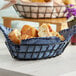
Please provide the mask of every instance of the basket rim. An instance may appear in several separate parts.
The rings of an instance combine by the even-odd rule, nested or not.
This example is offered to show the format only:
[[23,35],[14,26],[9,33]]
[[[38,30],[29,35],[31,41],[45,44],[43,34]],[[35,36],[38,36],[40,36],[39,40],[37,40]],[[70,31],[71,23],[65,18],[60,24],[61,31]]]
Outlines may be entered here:
[[[57,6],[51,5],[53,6],[48,5],[29,5],[32,4],[31,2],[28,6],[28,4],[22,4],[16,3],[18,4],[15,4],[12,6],[17,5],[21,6],[25,6],[29,7],[27,6],[34,7],[66,7],[66,5]],[[34,4],[35,3],[33,3],[33,4]]]
[[[54,43],[44,44],[23,44],[21,43],[20,45],[13,43],[9,38],[7,42],[6,40],[5,43],[10,43],[14,46],[19,46],[23,45],[30,46],[40,46],[45,45],[43,46],[50,45],[54,45],[61,44],[69,42],[70,41],[66,40]],[[31,39],[22,40],[22,42],[33,39],[36,39],[34,38],[29,38]]]

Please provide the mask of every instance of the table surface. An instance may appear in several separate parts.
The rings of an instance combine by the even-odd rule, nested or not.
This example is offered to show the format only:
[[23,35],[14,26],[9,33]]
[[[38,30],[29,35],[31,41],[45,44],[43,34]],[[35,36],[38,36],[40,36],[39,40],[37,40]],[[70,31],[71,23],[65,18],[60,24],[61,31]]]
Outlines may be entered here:
[[[12,58],[4,42],[5,40],[1,32],[0,33],[0,69],[8,70],[9,74],[11,70],[12,71],[15,72],[29,75],[34,76],[65,76],[63,75],[67,76],[76,76],[76,46],[68,45],[68,46],[65,50],[63,54],[55,58],[41,60],[31,61],[19,61]],[[71,74],[69,75],[66,73],[74,73],[71,75]],[[68,75],[65,75],[66,74]]]

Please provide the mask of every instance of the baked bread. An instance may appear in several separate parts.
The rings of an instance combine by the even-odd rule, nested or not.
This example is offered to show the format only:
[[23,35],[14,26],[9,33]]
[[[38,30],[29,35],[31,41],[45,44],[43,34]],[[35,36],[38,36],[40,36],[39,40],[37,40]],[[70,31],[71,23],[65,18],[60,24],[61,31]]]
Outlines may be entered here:
[[54,36],[59,37],[62,41],[66,39],[65,38],[57,32],[53,31],[50,25],[51,24],[44,24],[46,23],[42,24],[39,28],[38,35],[40,37],[45,37]]
[[76,0],[61,0],[65,3],[63,4],[69,5],[67,4],[72,4],[76,5]]
[[30,0],[33,2],[46,2],[43,0]]
[[61,36],[58,32],[53,32],[55,31],[49,33],[53,36],[59,37],[61,41],[64,41],[65,39],[62,34]]
[[53,31],[50,25],[51,24],[47,24],[43,23],[39,28],[38,35],[40,37],[49,37],[50,36],[50,32],[52,32]]
[[34,38],[32,36],[24,34],[25,35],[21,35],[21,33],[16,29],[14,30],[11,32],[10,32],[8,36],[11,41],[16,44],[20,44],[21,42],[21,40],[32,38]]
[[38,32],[35,28],[28,25],[27,25],[23,26],[23,27],[21,31],[21,33],[16,29],[15,29],[11,32],[10,32],[8,36],[11,41],[16,44],[20,44],[21,42],[21,40],[27,39],[35,37],[38,37],[38,33],[37,35]]
[[53,0],[43,0],[46,2],[51,2]]
[[28,38],[33,38],[33,37],[25,34],[21,36],[21,40],[30,39]]
[[51,0],[32,0],[32,2],[51,2]]
[[23,2],[31,2],[31,0],[20,0]]
[[34,37],[38,37],[38,32],[35,28],[28,25],[24,25],[21,31],[21,35],[25,35],[24,34]]
[[20,44],[21,33],[16,29],[14,30],[11,32],[10,32],[8,36],[11,41],[16,44]]
[[53,32],[53,30],[50,24],[47,24],[48,28],[50,32]]

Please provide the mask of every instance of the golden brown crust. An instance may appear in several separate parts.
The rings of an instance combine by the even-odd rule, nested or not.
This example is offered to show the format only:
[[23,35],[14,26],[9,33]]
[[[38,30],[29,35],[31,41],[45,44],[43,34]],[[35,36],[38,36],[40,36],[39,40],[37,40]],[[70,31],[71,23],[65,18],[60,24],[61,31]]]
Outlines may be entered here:
[[33,37],[37,37],[38,36],[38,32],[35,28],[28,25],[24,25],[21,31],[21,35],[25,35],[23,34],[29,35]]
[[43,0],[46,2],[51,2],[53,0]]
[[8,35],[10,40],[14,43],[16,44],[20,44],[21,42],[21,40],[30,39],[28,38],[39,37],[37,36],[41,37],[45,37],[54,36],[59,37],[62,41],[66,39],[65,38],[57,32],[53,31],[50,25],[51,24],[47,24],[43,23],[39,28],[38,32],[35,28],[28,25],[23,26],[23,29],[22,27],[21,33],[16,29],[9,33],[9,35]]
[[53,0],[30,0],[33,2],[51,2]]
[[20,44],[21,42],[21,40],[32,38],[34,38],[32,36],[24,34],[22,36],[21,33],[16,29],[14,30],[11,32],[10,32],[8,36],[9,36],[9,38],[12,42],[16,44]]
[[55,31],[49,33],[53,35],[51,36],[55,36],[60,38],[60,40],[64,41],[66,39],[64,37],[57,32],[53,32]]
[[23,40],[33,38],[33,37],[25,34],[21,36],[21,40]]
[[21,33],[16,29],[14,30],[13,31],[8,34],[10,35],[8,35],[10,40],[14,43],[16,44],[20,44],[20,41]]
[[27,25],[23,26],[23,27],[21,31],[21,33],[16,29],[9,33],[9,35],[8,35],[10,40],[14,43],[16,44],[20,44],[21,42],[21,40],[32,38],[34,37],[38,37],[38,32],[35,28],[28,25]]
[[76,5],[76,1],[74,0],[61,0],[65,3],[63,4],[69,5],[67,4],[72,4]]
[[53,32],[53,30],[50,24],[47,24],[48,28],[50,32]]
[[30,0],[33,2],[46,2],[43,0]]

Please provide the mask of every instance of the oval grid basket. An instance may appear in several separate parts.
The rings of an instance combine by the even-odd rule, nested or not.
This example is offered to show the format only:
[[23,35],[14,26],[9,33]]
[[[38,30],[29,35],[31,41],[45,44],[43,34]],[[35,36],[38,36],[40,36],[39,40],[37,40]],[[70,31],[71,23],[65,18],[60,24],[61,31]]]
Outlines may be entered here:
[[[57,18],[62,18],[66,17],[66,13],[64,13],[64,12],[66,8],[66,6],[44,6],[30,5],[32,4],[29,5],[25,4],[27,5],[20,4],[16,4],[13,6],[16,11],[20,17],[34,19],[44,19]],[[27,11],[27,9],[28,9],[28,10]]]
[[71,28],[61,31],[60,30],[60,34],[64,36],[65,37],[65,41],[61,41],[59,38],[55,37],[47,37],[41,38],[37,37],[39,38],[34,38],[23,40],[20,45],[17,45],[15,44],[11,41],[10,40],[8,37],[8,34],[13,30],[11,28],[7,28],[2,25],[0,25],[0,29],[1,29],[6,39],[6,42],[5,42],[12,57],[19,60],[35,60],[49,58],[55,57],[61,55],[59,54],[63,54],[62,53],[68,44],[71,38],[75,33],[76,35],[76,26],[74,26]]

